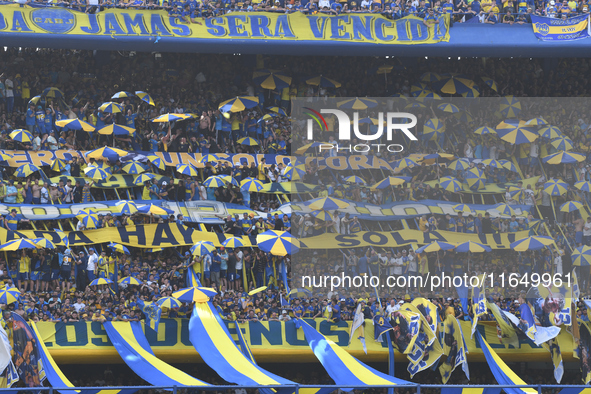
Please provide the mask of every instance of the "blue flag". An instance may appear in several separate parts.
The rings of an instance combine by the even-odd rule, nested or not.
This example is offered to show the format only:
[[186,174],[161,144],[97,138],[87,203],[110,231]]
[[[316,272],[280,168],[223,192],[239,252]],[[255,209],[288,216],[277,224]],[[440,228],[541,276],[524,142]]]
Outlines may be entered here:
[[146,318],[146,324],[155,331],[158,332],[158,326],[160,321],[161,313],[161,308],[157,303],[153,302],[145,302],[139,298],[137,302],[140,307]]
[[[389,321],[385,316],[381,315],[377,315],[373,317],[374,329],[374,340],[378,340],[381,335],[386,332],[393,329],[393,328]],[[383,339],[390,342],[390,337],[384,337]]]

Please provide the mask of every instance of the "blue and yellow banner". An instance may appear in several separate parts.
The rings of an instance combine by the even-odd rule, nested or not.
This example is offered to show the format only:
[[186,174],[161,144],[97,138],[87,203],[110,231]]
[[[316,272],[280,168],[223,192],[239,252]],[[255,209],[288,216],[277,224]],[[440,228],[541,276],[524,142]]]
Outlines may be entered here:
[[101,12],[93,13],[84,13],[56,7],[38,8],[3,7],[0,19],[0,34],[45,34],[48,41],[54,36],[86,36],[90,38],[98,36],[117,38],[122,36],[127,40],[135,38],[152,37],[154,41],[164,38],[176,38],[185,39],[188,46],[194,40],[231,41],[235,40],[278,41],[284,42],[295,41],[332,41],[356,43],[389,44],[407,45],[412,44],[429,44],[449,40],[449,16],[440,17],[437,23],[430,27],[424,26],[422,18],[408,17],[398,20],[388,19],[378,14],[349,14],[336,16],[318,15],[308,15],[298,12],[292,14],[259,12],[241,13],[232,13],[222,16],[204,19],[197,23],[188,23],[163,11],[109,9]]
[[577,16],[565,19],[544,17],[531,14],[533,30],[537,38],[543,41],[556,41],[575,40],[589,37],[589,14]]

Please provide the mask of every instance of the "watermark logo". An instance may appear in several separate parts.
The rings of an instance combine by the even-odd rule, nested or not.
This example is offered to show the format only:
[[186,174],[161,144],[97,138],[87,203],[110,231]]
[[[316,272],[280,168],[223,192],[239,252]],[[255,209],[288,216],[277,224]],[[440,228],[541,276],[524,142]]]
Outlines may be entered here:
[[417,141],[417,137],[410,131],[417,124],[417,120],[416,116],[410,113],[396,112],[379,112],[376,123],[377,129],[375,133],[371,134],[365,134],[360,131],[359,126],[359,112],[354,112],[352,121],[347,113],[343,111],[335,109],[321,109],[319,112],[308,107],[304,107],[304,113],[310,117],[307,121],[307,140],[314,140],[314,124],[318,125],[321,131],[328,131],[328,125],[322,114],[332,114],[337,118],[338,124],[338,144],[327,143],[318,145],[319,150],[330,150],[356,152],[360,153],[364,152],[368,152],[373,148],[377,149],[377,153],[384,149],[390,152],[400,152],[404,150],[403,145],[392,143],[366,143],[351,145],[345,143],[352,140],[352,136],[351,129],[356,139],[363,141],[376,141],[382,138],[385,132],[387,142],[392,142],[395,130],[401,131],[406,137],[412,141]]

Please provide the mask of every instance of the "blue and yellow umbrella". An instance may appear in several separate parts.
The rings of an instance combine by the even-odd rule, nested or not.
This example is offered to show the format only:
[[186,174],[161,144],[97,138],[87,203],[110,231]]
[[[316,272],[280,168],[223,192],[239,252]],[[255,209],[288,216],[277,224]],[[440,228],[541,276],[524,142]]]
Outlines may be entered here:
[[405,179],[400,177],[388,176],[388,177],[377,183],[370,188],[373,190],[380,189],[384,189],[389,187],[391,186],[395,186],[404,184],[406,181]]
[[219,105],[219,110],[222,112],[239,112],[255,107],[260,103],[258,97],[250,96],[239,96],[223,102]]
[[291,180],[297,180],[302,178],[306,173],[306,171],[305,164],[300,162],[296,160],[295,164],[293,163],[289,163],[285,168],[283,172],[283,175],[287,178]]
[[591,266],[591,247],[584,245],[574,249],[571,255],[572,261],[574,266]]
[[157,300],[157,304],[162,308],[166,308],[171,309],[179,308],[183,305],[182,304],[179,300],[173,297],[163,297]]
[[516,241],[510,244],[510,248],[516,251],[522,252],[530,250],[539,250],[553,244],[554,240],[550,237],[546,236],[532,236]]
[[90,209],[85,209],[80,211],[79,211],[76,216],[77,219],[81,221],[86,228],[96,228],[99,222],[98,215],[97,213]]
[[160,216],[174,214],[173,210],[156,205],[152,204],[148,204],[140,207],[138,207],[138,212],[144,214],[149,214],[158,215]]
[[262,70],[260,71],[255,71],[253,75],[253,82],[260,86],[264,89],[273,90],[280,90],[286,88],[290,86],[292,82],[292,78],[279,72],[276,72],[268,70]]
[[466,181],[469,186],[471,190],[480,190],[485,188],[486,181],[486,177],[483,171],[475,167],[467,171],[466,172]]
[[16,170],[14,174],[15,176],[20,178],[22,177],[26,177],[30,175],[35,172],[39,171],[41,169],[40,168],[32,164],[26,164],[19,166]]
[[141,100],[150,105],[154,106],[156,105],[155,102],[149,94],[143,91],[135,91],[135,95]]
[[59,89],[56,87],[50,87],[46,88],[42,91],[41,96],[52,98],[63,98],[64,96],[63,92]]
[[499,161],[495,159],[486,159],[481,162],[485,165],[494,168],[504,168],[502,163]]
[[574,184],[574,187],[582,191],[587,192],[591,192],[591,182],[587,181],[579,181]]
[[98,130],[98,133],[102,135],[126,136],[130,136],[135,133],[136,129],[129,127],[121,125],[115,124],[110,124]]
[[456,245],[455,250],[456,252],[465,253],[469,252],[473,253],[477,253],[490,252],[493,250],[488,246],[484,245],[483,244],[471,241],[467,241],[467,242],[460,243]]
[[295,298],[306,298],[308,299],[313,297],[313,293],[309,290],[304,288],[295,288],[290,291],[288,295],[290,299]]
[[445,176],[447,177],[442,177],[440,180],[440,185],[444,190],[449,191],[455,193],[460,192],[463,190],[462,185],[456,178],[449,176]]
[[560,206],[560,211],[563,212],[571,212],[579,210],[583,208],[584,207],[582,203],[575,201],[570,201],[565,203]]
[[470,166],[469,162],[463,159],[459,159],[452,162],[448,165],[448,168],[455,171],[462,171],[468,169]]
[[4,244],[0,245],[0,251],[13,251],[25,249],[38,249],[42,247],[38,245],[32,240],[28,239],[19,239],[11,241]]
[[451,76],[453,77],[446,79],[433,83],[434,88],[439,89],[442,93],[451,94],[459,94],[467,92],[475,85],[473,81],[464,78]]
[[82,130],[87,132],[91,132],[95,130],[94,126],[88,123],[76,118],[77,119],[66,119],[60,120],[55,122],[56,126],[64,128],[70,130]]
[[471,213],[472,211],[472,209],[466,204],[457,204],[452,207],[456,212]]
[[420,80],[423,82],[427,82],[427,83],[431,82],[435,82],[440,81],[442,77],[438,74],[433,72],[426,72],[421,75]]
[[415,159],[409,157],[405,157],[395,162],[394,166],[393,167],[395,171],[398,171],[407,168],[412,168],[420,165],[419,164]]
[[125,164],[122,168],[122,170],[128,174],[135,175],[140,174],[148,169],[143,164],[133,161],[132,161]]
[[178,164],[176,167],[176,171],[184,175],[193,176],[193,177],[198,176],[199,172],[196,168],[189,164]]
[[120,213],[130,215],[134,214],[138,209],[136,204],[132,201],[123,200],[118,202],[117,201],[116,205],[118,208]]
[[102,159],[107,159],[113,162],[117,161],[120,157],[127,156],[128,152],[120,149],[108,147],[105,147],[97,149],[91,151],[86,154],[87,158]]
[[568,137],[564,136],[561,136],[551,141],[551,145],[557,149],[557,150],[568,151],[573,149],[573,142]]
[[21,293],[19,289],[15,287],[11,287],[5,286],[4,288],[0,289],[0,304],[4,304],[7,305],[20,301]]
[[341,87],[341,83],[329,78],[325,77],[322,75],[315,77],[305,80],[306,84],[314,86],[319,86],[325,88],[339,88]]
[[[554,126],[548,125],[539,129],[538,132],[542,138],[553,139],[558,138],[562,136],[562,133],[560,129]],[[527,126],[527,121],[526,124]]]
[[495,206],[495,210],[502,214],[502,215],[511,216],[516,214],[514,210],[511,207],[511,206],[505,203],[501,203]]
[[69,239],[67,235],[62,230],[53,228],[53,230],[58,236],[63,244],[67,247],[68,247],[69,243]]
[[84,169],[84,173],[89,177],[95,180],[104,180],[110,178],[111,174],[104,170],[104,169],[94,166],[89,165]]
[[113,170],[109,162],[107,161],[97,161],[92,165],[99,168],[103,170],[112,175]]
[[499,105],[499,110],[502,116],[506,118],[517,118],[517,117],[521,111],[521,103],[513,96],[506,96],[502,98],[501,97],[501,101]]
[[321,210],[330,211],[339,209],[343,209],[348,208],[350,204],[345,201],[331,197],[326,197],[322,198],[318,198],[312,200],[307,204],[309,209],[314,210]]
[[428,120],[424,125],[423,130],[423,136],[424,140],[433,141],[438,139],[445,131],[445,123],[437,118],[433,118]]
[[542,118],[534,118],[527,121],[526,120],[526,125],[529,126],[544,126],[548,124],[548,122]]
[[12,131],[9,135],[10,138],[16,141],[23,142],[21,143],[26,143],[30,142],[34,139],[33,138],[32,134],[25,130],[21,129],[17,129]]
[[259,249],[269,253],[273,255],[282,256],[294,254],[298,252],[300,247],[300,242],[288,232],[276,230],[269,230],[257,235],[256,239]]
[[311,211],[310,213],[312,216],[322,221],[328,222],[333,220],[333,217],[326,211],[321,210]]
[[367,98],[361,98],[358,97],[340,102],[336,103],[339,108],[356,110],[363,110],[375,107],[379,104],[376,100]]
[[112,280],[104,278],[99,278],[94,280],[88,285],[90,286],[107,285],[115,283]]
[[190,251],[193,255],[202,256],[206,255],[212,252],[216,249],[215,245],[212,242],[208,241],[200,241],[196,243],[190,248]]
[[459,112],[459,108],[456,105],[448,103],[444,103],[437,106],[438,109],[444,112],[451,113],[455,113]]
[[168,123],[176,121],[180,121],[185,120],[191,118],[191,115],[187,114],[166,113],[166,114],[161,115],[151,120],[152,122],[157,123]]
[[365,180],[358,176],[353,175],[345,178],[344,177],[344,181],[348,183],[365,184],[366,184]]
[[480,96],[480,89],[477,85],[473,85],[468,91],[461,93],[462,96],[468,98],[476,98]]
[[409,110],[410,109],[425,109],[427,108],[425,104],[418,102],[412,102],[414,103],[410,103],[405,106],[405,109]]
[[31,239],[32,242],[36,244],[38,248],[51,249],[55,249],[55,244],[51,241],[45,238],[34,238],[36,239]]
[[222,242],[222,245],[227,248],[237,248],[245,246],[241,238],[237,237],[229,237]]
[[497,134],[496,130],[493,128],[485,126],[481,127],[480,127],[475,130],[474,131],[475,134],[482,135],[493,134]]
[[432,100],[442,100],[441,96],[435,92],[429,90],[421,92],[417,97],[416,95],[416,100],[420,102],[424,102]]
[[450,250],[454,249],[456,246],[456,244],[440,241],[434,241],[430,243],[421,247],[416,250],[416,253],[422,253],[427,252],[425,253],[441,251]]
[[124,98],[133,97],[134,94],[126,91],[120,91],[112,95],[111,99],[117,99]]
[[427,84],[418,82],[420,83],[416,83],[412,84],[410,88],[411,96],[416,97],[424,93],[432,92]]
[[498,92],[497,84],[496,83],[493,79],[489,77],[483,76],[481,78],[486,85],[496,92]]
[[98,111],[105,113],[119,113],[123,112],[123,108],[120,104],[113,102],[106,102],[99,106]]
[[172,293],[173,297],[180,301],[189,303],[193,302],[200,303],[209,302],[210,298],[216,296],[217,292],[214,288],[200,287],[192,287],[188,288],[184,288]]
[[213,154],[206,154],[202,156],[200,160],[200,163],[206,164],[207,163],[211,163],[219,161],[220,159],[217,155]]
[[287,116],[286,110],[280,107],[275,106],[273,107],[267,107],[267,109],[275,113],[283,116]]
[[118,243],[116,243],[112,242],[107,245],[111,250],[117,251],[123,253],[127,255],[130,255],[130,252],[128,248]]
[[536,140],[540,136],[533,128],[525,126],[525,121],[520,121],[506,120],[498,125],[496,129],[498,134],[500,138],[512,144],[519,144],[530,143]]
[[132,276],[128,276],[121,278],[118,282],[119,284],[134,285],[140,285],[143,283],[139,281],[139,280]]
[[240,144],[248,146],[255,146],[259,145],[256,139],[249,137],[246,137],[239,139],[237,142]]
[[523,189],[520,188],[516,186],[509,186],[508,190],[511,197],[517,201],[521,201],[523,198],[525,193],[524,193]]
[[543,189],[544,191],[552,196],[559,196],[563,195],[567,192],[568,188],[568,184],[565,182],[561,180],[557,179],[551,179],[543,185]]
[[469,112],[465,110],[461,110],[461,111],[452,115],[460,122],[468,125],[472,128],[474,123],[474,118]]
[[263,189],[264,185],[260,180],[250,177],[243,179],[240,183],[240,187],[241,191],[255,192],[259,192]]
[[231,176],[229,175],[219,175],[219,176],[226,184],[230,184],[235,186],[239,186],[239,184],[237,180]]
[[503,168],[504,168],[510,171],[515,172],[517,173],[518,171],[516,167],[511,161],[503,159],[499,159],[498,161],[502,164]]
[[36,95],[38,96],[35,96],[28,101],[28,106],[33,105],[37,105],[37,104],[41,99],[41,95]]
[[151,174],[152,173],[149,173],[145,174],[141,174],[136,177],[134,181],[134,184],[137,185],[142,185],[147,181],[155,178],[155,175]]
[[13,158],[15,156],[6,153],[4,152],[0,152],[0,161],[6,161]]
[[57,158],[51,162],[50,168],[54,171],[60,172],[64,170],[66,167],[66,163],[64,160]]
[[147,155],[146,157],[153,165],[159,169],[164,170],[165,168],[165,164],[164,160],[160,157],[154,154],[149,154],[151,155]]
[[203,182],[203,186],[207,187],[214,188],[222,187],[226,185],[226,183],[221,177],[216,175],[213,175],[209,177]]

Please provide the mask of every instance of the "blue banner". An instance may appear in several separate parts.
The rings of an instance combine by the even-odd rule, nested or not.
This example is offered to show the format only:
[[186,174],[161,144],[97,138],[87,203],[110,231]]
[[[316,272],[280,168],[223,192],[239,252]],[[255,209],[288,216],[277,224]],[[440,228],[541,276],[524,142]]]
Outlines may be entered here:
[[531,16],[534,35],[542,41],[562,41],[575,40],[589,37],[589,14],[587,14],[564,19],[537,16],[533,14]]

